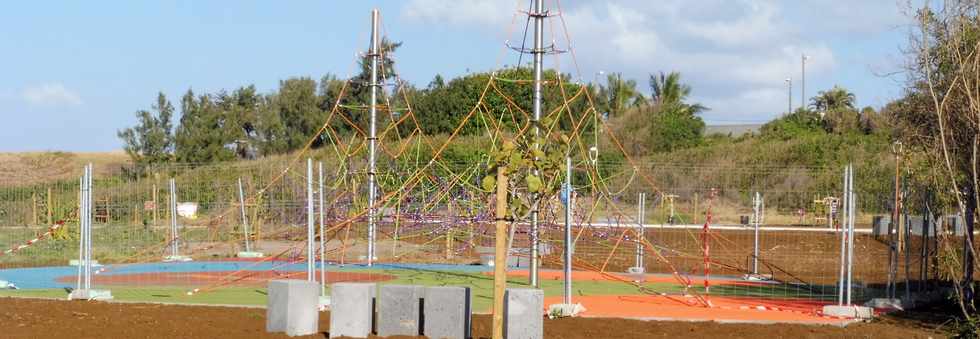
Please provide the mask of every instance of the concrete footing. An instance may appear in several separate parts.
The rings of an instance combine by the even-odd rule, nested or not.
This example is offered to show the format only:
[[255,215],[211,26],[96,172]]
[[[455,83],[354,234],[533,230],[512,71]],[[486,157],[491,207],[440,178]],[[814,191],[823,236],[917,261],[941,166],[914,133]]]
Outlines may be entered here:
[[376,287],[375,283],[336,283],[331,285],[331,297],[330,330],[329,337],[334,338],[344,336],[355,338],[367,338],[371,333],[373,329],[374,310]]
[[586,310],[584,306],[580,304],[554,304],[549,306],[547,314],[549,318],[573,317]]
[[288,336],[310,335],[318,332],[319,316],[317,308],[317,297],[321,287],[315,282],[304,280],[271,280],[268,285],[268,291],[266,332],[285,332]]
[[110,290],[84,289],[75,289],[70,292],[68,298],[70,300],[112,300],[113,298]]
[[538,339],[543,338],[543,290],[537,289],[531,289],[516,288],[505,290],[505,298],[504,337],[511,339],[519,338],[522,339]]
[[244,251],[240,252],[238,252],[236,256],[239,258],[262,258],[264,257],[264,253],[260,252]]
[[383,337],[399,335],[404,336],[415,336],[420,335],[422,323],[421,302],[423,295],[423,287],[410,285],[382,285],[379,289],[379,295],[377,301],[377,334]]
[[[84,265],[85,261],[85,260],[72,259],[70,260],[69,261],[69,266],[77,266]],[[103,266],[96,260],[91,260],[91,266],[96,267],[98,267]]]
[[165,256],[163,259],[164,262],[188,262],[194,260],[190,257],[181,255],[174,256],[170,255],[172,256]]
[[470,289],[466,287],[425,287],[423,294],[423,334],[429,338],[452,339],[465,339],[471,337],[471,302]]
[[827,305],[823,307],[823,314],[827,316],[845,317],[859,319],[871,319],[874,315],[874,310],[869,307],[853,305],[846,305],[842,306],[834,305]]
[[0,289],[17,289],[17,288],[14,284],[4,280],[0,280]]

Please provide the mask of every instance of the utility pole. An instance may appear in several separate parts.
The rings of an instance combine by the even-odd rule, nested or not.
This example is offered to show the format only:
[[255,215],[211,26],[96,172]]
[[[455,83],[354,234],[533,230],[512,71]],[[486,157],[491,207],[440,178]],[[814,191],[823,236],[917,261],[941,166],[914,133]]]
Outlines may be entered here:
[[790,77],[785,79],[786,85],[787,83],[788,102],[788,106],[787,115],[791,114],[792,112],[792,78]]
[[810,57],[805,54],[801,55],[801,72],[802,70],[801,79],[801,94],[800,99],[801,101],[800,108],[803,109],[806,107],[806,63]]
[[[543,4],[544,0],[533,0],[534,11],[529,13],[534,22],[534,46],[532,51],[534,68],[533,107],[533,117],[535,126],[533,133],[535,140],[533,147],[534,151],[540,148],[537,141],[540,132],[536,122],[540,121],[542,110],[542,94],[543,60],[544,52],[543,43],[544,17],[548,14],[543,11]],[[530,256],[531,254],[529,277],[529,282],[532,288],[539,288],[538,274],[539,258],[538,202],[536,198],[531,209]],[[536,169],[533,174],[536,176],[540,175]]]
[[368,202],[369,206],[368,213],[368,235],[367,266],[373,266],[373,262],[375,258],[375,245],[376,192],[375,182],[376,168],[376,131],[377,93],[379,85],[377,80],[378,74],[377,70],[380,53],[378,37],[379,33],[378,26],[379,13],[378,9],[373,9],[371,18],[372,22],[371,41],[371,47],[368,55],[371,59],[370,102],[369,153],[368,186]]

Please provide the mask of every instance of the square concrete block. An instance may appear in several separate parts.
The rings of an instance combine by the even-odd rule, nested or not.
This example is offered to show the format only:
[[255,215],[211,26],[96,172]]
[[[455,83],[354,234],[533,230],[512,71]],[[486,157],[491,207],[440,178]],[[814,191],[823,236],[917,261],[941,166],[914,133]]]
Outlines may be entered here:
[[408,336],[416,336],[420,334],[421,318],[421,300],[424,289],[420,286],[408,285],[382,285],[379,289],[379,297],[377,301],[377,335],[384,337],[397,335]]
[[874,310],[870,307],[851,305],[840,306],[836,305],[825,305],[823,308],[823,314],[827,316],[831,316],[861,319],[870,319],[874,317]]
[[268,285],[267,318],[266,332],[285,332],[288,336],[310,335],[318,332],[319,316],[317,306],[320,287],[316,282],[301,280],[271,280]]
[[423,334],[429,338],[436,339],[465,339],[471,337],[471,304],[470,289],[466,287],[450,287],[425,287],[423,295]]
[[336,283],[331,285],[331,298],[330,329],[329,334],[331,338],[343,336],[355,338],[366,338],[372,333],[374,322],[374,300],[377,287],[372,283]]
[[504,337],[510,339],[539,339],[543,338],[543,321],[544,313],[543,290],[537,289],[514,288],[505,290],[505,300]]

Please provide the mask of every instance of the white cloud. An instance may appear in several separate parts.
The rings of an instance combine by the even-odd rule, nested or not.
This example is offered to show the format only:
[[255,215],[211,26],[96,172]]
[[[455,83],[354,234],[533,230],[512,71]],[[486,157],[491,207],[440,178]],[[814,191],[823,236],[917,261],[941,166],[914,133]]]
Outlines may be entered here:
[[82,104],[82,100],[78,94],[59,83],[45,83],[40,85],[30,86],[23,90],[22,95],[23,99],[31,104],[38,105],[54,106],[67,105],[76,106]]

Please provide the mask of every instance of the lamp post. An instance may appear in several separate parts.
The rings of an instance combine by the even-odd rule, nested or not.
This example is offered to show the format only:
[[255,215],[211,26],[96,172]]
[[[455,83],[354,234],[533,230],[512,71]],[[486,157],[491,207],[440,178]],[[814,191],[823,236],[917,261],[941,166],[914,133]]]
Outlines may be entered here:
[[788,97],[788,106],[787,115],[792,113],[792,78],[790,77],[785,79],[786,85],[787,83]]
[[801,102],[800,107],[801,109],[805,108],[806,104],[806,62],[811,57],[805,54],[802,54],[801,59],[801,94],[800,98]]

